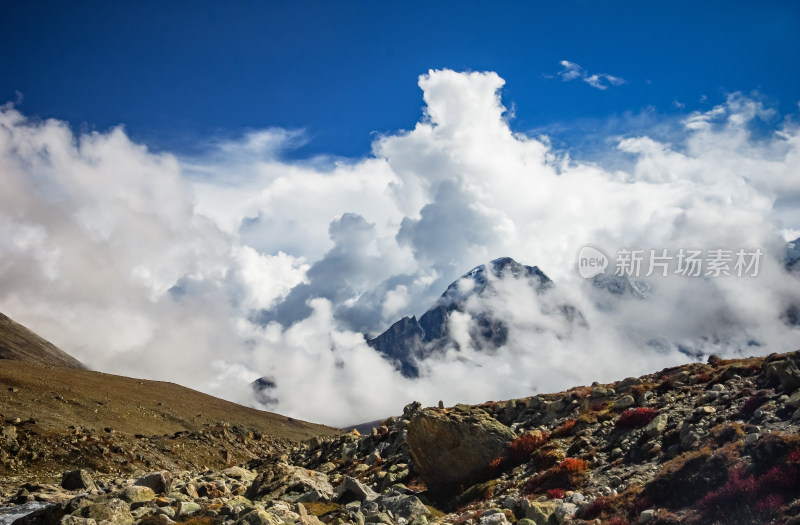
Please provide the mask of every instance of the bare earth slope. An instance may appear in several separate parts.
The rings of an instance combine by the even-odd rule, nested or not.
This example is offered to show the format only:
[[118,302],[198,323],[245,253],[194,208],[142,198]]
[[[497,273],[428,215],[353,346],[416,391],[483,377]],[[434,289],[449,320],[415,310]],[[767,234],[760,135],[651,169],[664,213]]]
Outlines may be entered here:
[[322,434],[332,434],[335,429],[300,421],[276,414],[253,409],[220,399],[171,383],[137,379],[84,370],[73,370],[13,361],[0,361],[0,414],[25,420],[33,418],[40,427],[50,430],[59,430],[74,425],[101,430],[108,427],[122,433],[152,435],[201,430],[208,425],[220,422],[244,426],[272,437],[299,440]]
[[156,466],[173,469],[192,469],[221,468],[282,451],[296,442],[313,437],[336,434],[337,430],[242,406],[171,383],[143,380],[90,371],[78,361],[23,326],[0,314],[0,493],[7,485],[29,480],[58,480],[64,469],[83,467],[111,475],[136,472]]
[[40,336],[1,313],[0,314],[0,360],[12,360],[75,369],[86,369],[85,365]]

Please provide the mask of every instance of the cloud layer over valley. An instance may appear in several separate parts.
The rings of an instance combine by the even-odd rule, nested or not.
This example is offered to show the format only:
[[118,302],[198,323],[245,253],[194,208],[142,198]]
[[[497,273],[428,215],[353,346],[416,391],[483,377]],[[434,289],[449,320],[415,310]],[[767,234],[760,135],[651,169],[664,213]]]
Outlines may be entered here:
[[[602,164],[582,161],[550,146],[546,137],[513,132],[499,94],[505,82],[496,74],[442,70],[420,76],[425,114],[413,129],[376,136],[369,158],[286,161],[282,153],[304,141],[304,133],[277,129],[256,130],[240,138],[210,142],[204,154],[190,157],[152,151],[130,140],[123,129],[77,134],[61,121],[35,121],[8,104],[0,112],[0,310],[44,336],[95,370],[175,382],[235,401],[254,403],[248,383],[261,375],[274,379],[278,404],[267,408],[291,416],[339,426],[396,414],[410,400],[452,403],[504,399],[647,372],[687,360],[686,353],[759,354],[800,348],[800,329],[785,322],[786,309],[800,302],[800,279],[784,270],[784,243],[800,235],[800,136],[797,124],[775,113],[755,95],[730,94],[721,104],[672,122],[670,137],[641,134],[614,138]],[[510,281],[498,285],[498,294],[474,308],[489,308],[510,326],[508,344],[492,353],[462,345],[424,363],[420,379],[406,379],[364,342],[363,333],[374,337],[404,315],[422,315],[451,282],[475,266],[502,255],[539,268],[557,283],[558,297],[582,311],[587,325],[570,327],[537,315],[542,298]],[[618,249],[762,249],[758,277],[653,277],[647,299],[605,294],[576,272],[577,250],[590,243],[613,255]],[[465,322],[451,322],[454,340],[467,341]],[[561,72],[594,84],[575,63]],[[623,82],[606,74],[602,86]]]

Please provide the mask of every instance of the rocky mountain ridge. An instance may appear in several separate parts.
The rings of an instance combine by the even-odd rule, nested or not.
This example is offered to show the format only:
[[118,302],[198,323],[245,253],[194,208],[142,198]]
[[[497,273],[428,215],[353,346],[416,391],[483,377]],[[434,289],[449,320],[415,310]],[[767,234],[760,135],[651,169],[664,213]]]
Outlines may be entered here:
[[[407,316],[396,322],[381,334],[366,341],[394,365],[405,377],[417,377],[419,373],[418,363],[448,345],[458,345],[449,335],[448,322],[452,312],[466,312],[469,298],[482,298],[494,292],[494,281],[501,279],[514,279],[521,286],[528,286],[538,294],[543,294],[555,285],[538,267],[520,264],[509,257],[494,259],[489,265],[477,266],[449,285],[437,302],[419,318]],[[470,312],[472,319],[470,335],[476,346],[494,348],[502,346],[507,341],[508,329],[503,320],[495,317],[488,312]],[[574,308],[564,307],[562,315],[574,315]]]
[[[423,408],[418,402],[407,405],[402,416],[389,418],[364,435],[353,432],[330,437],[318,436],[299,444],[286,443],[239,466],[202,471],[173,469],[167,473],[156,463],[133,478],[97,471],[91,484],[82,473],[66,472],[60,483],[24,485],[6,495],[6,501],[21,505],[39,501],[53,504],[21,519],[16,524],[48,523],[94,525],[106,521],[128,525],[184,523],[201,524],[414,524],[438,523],[492,525],[509,524],[624,523],[800,523],[800,351],[787,354],[689,364],[638,377],[502,402]],[[6,444],[12,431],[4,429]]]

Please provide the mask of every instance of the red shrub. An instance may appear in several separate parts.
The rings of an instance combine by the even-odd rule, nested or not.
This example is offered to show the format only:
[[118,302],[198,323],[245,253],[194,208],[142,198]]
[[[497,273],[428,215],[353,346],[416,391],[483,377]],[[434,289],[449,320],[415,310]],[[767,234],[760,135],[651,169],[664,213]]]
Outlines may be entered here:
[[625,518],[623,517],[613,517],[608,521],[609,525],[629,525],[630,522]]
[[730,515],[743,505],[751,508],[755,507],[758,512],[769,515],[777,512],[786,500],[785,496],[793,497],[800,483],[800,469],[794,464],[782,464],[774,466],[758,477],[747,473],[744,467],[732,470],[725,485],[719,489],[708,494],[698,502],[698,508],[707,516],[715,516]]
[[702,372],[697,374],[697,381],[700,383],[708,383],[712,379],[711,375],[705,372]]
[[598,412],[603,410],[607,408],[609,404],[607,401],[596,401],[592,403],[590,407],[590,411],[594,412]]
[[709,493],[697,502],[697,506],[702,512],[708,516],[713,516],[726,514],[734,509],[736,505],[744,500],[751,500],[757,496],[757,488],[754,476],[746,473],[746,468],[740,467],[730,472],[728,480],[724,486],[716,490]]
[[766,496],[757,503],[756,507],[759,512],[766,515],[770,515],[778,513],[785,502],[785,500],[783,496],[776,494],[771,494]]
[[571,435],[576,423],[576,419],[568,419],[553,431],[553,436],[558,437],[565,437]]
[[527,432],[517,437],[510,443],[508,448],[509,454],[509,458],[512,462],[519,463],[527,460],[531,454],[547,442],[550,436],[548,432],[540,432]]
[[740,417],[748,417],[752,415],[756,410],[766,402],[768,398],[767,391],[762,391],[757,392],[748,399],[744,404],[740,410]]
[[641,407],[640,408],[628,409],[620,415],[616,422],[616,426],[622,428],[640,428],[645,426],[653,420],[658,413],[656,409]]
[[787,458],[787,462],[790,464],[794,464],[795,465],[800,464],[800,449],[796,450],[795,450],[788,454]]
[[612,510],[611,503],[611,499],[608,497],[600,496],[593,501],[586,509],[584,513],[584,519],[592,520],[601,516],[602,514],[607,513]]
[[547,497],[550,499],[563,499],[563,498],[565,494],[565,490],[560,488],[553,488],[555,489],[550,489],[546,491]]
[[757,479],[758,485],[760,492],[783,492],[797,487],[800,480],[799,472],[797,467],[793,465],[777,465],[769,469],[769,470]]
[[558,466],[559,470],[563,472],[572,473],[577,473],[586,471],[588,468],[588,463],[584,460],[581,459],[568,457],[563,460]]
[[539,473],[527,480],[523,488],[523,493],[528,494],[540,493],[549,489],[571,489],[580,486],[586,479],[588,467],[588,463],[582,459],[574,458],[566,458],[543,472]]

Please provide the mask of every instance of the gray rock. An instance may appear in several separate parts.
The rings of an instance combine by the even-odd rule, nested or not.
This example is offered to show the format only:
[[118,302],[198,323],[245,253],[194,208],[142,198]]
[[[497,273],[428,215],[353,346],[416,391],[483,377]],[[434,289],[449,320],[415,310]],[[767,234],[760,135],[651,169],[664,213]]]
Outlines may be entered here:
[[239,522],[248,525],[282,525],[282,521],[275,515],[264,510],[258,509],[245,515]]
[[323,463],[319,468],[318,471],[326,474],[335,470],[336,469],[336,465],[332,462],[325,462],[327,463]]
[[508,522],[506,516],[500,511],[492,512],[497,509],[491,509],[484,512],[478,522],[479,525],[498,525],[507,524]]
[[256,474],[249,470],[236,466],[226,469],[222,473],[231,478],[243,481],[249,482],[255,480]]
[[67,472],[62,475],[61,486],[66,490],[96,490],[97,487],[89,472],[83,469],[73,470],[74,471]]
[[545,501],[533,501],[523,500],[523,510],[526,518],[533,521],[537,525],[547,525],[551,517],[554,515],[559,503],[553,500]]
[[767,377],[776,377],[779,381],[785,392],[790,393],[800,388],[800,369],[795,361],[791,358],[769,362],[762,365],[764,372]]
[[665,432],[669,419],[668,413],[662,412],[653,418],[653,420],[646,426],[644,430],[644,434],[649,438],[653,438],[659,436]]
[[179,517],[190,515],[197,512],[201,509],[200,505],[194,502],[178,502],[176,512],[176,516]]
[[387,513],[383,512],[378,512],[365,517],[365,523],[378,523],[390,525],[394,525],[394,521],[392,519]]
[[554,517],[559,524],[563,523],[574,516],[578,508],[576,504],[563,502],[558,505],[554,513]]
[[85,518],[68,515],[63,517],[59,523],[59,525],[96,525],[97,522],[91,518]]
[[369,454],[365,460],[365,464],[369,466],[372,466],[381,461],[382,458],[378,452],[373,451],[371,454]]
[[336,487],[335,494],[336,501],[345,501],[353,499],[357,501],[362,502],[375,499],[378,495],[373,490],[356,479],[349,476],[344,476],[342,483]]
[[164,494],[169,493],[173,478],[171,473],[167,471],[148,473],[147,475],[141,477],[135,481],[134,485],[147,487],[157,494]]
[[668,381],[670,385],[674,387],[686,384],[688,381],[690,375],[688,371],[684,370],[676,373],[671,376]]
[[103,521],[109,521],[117,525],[131,525],[134,520],[130,512],[129,506],[121,500],[116,498],[102,499],[87,506],[73,513],[76,516],[93,519],[99,523]]
[[639,517],[638,523],[643,524],[651,522],[655,518],[656,514],[655,510],[651,509],[646,510],[642,511]]
[[322,494],[318,489],[313,489],[302,494],[298,497],[294,498],[289,498],[298,503],[311,503],[315,502],[326,501],[331,498],[329,494]]
[[382,508],[386,509],[396,516],[412,521],[421,516],[429,517],[431,515],[429,510],[416,496],[412,496],[400,494],[393,491],[389,491],[378,496],[374,501]]
[[130,503],[135,503],[151,501],[155,498],[155,492],[150,488],[145,486],[133,485],[122,490],[120,494],[120,498]]
[[269,466],[257,476],[245,494],[246,498],[252,501],[268,499],[276,499],[289,492],[304,494],[315,490],[322,500],[330,500],[333,496],[333,489],[329,482],[326,474],[300,467],[292,466],[282,463],[278,463]]
[[519,501],[517,498],[511,497],[507,497],[503,502],[503,503],[502,507],[505,509],[512,510],[518,507],[519,505]]
[[614,402],[614,408],[616,409],[623,410],[635,406],[636,402],[632,395],[625,395],[621,397],[621,398]]
[[136,525],[170,525],[176,522],[167,515],[159,512],[155,514],[147,516],[140,520]]
[[800,408],[800,391],[795,391],[785,402],[785,404],[790,407],[797,409]]

